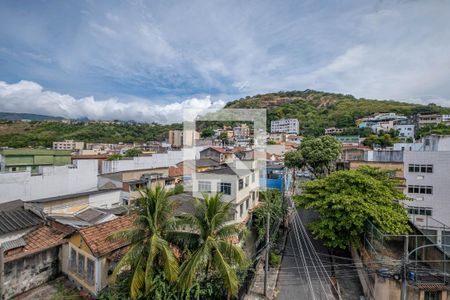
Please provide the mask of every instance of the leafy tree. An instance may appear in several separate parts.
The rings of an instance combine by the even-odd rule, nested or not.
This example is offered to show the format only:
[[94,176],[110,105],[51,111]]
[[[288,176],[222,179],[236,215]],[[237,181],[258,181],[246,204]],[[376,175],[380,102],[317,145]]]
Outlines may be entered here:
[[126,149],[125,156],[126,157],[136,157],[142,154],[142,150],[141,150],[137,148],[132,148],[127,150]]
[[124,157],[120,154],[115,153],[111,155],[106,159],[109,161],[120,160]]
[[286,153],[284,158],[285,164],[286,167],[289,168],[293,170],[293,182],[292,186],[294,192],[295,191],[296,185],[296,172],[306,166],[306,163],[303,157],[302,153],[298,148],[297,150],[288,152]]
[[195,281],[202,279],[207,281],[217,278],[221,281],[226,290],[230,296],[236,296],[238,291],[239,283],[237,271],[247,266],[247,260],[244,252],[240,246],[233,243],[232,241],[241,235],[242,231],[237,224],[228,224],[231,206],[230,202],[222,202],[220,193],[212,196],[206,195],[204,200],[196,200],[196,211],[192,214],[183,215],[181,223],[193,234],[187,239],[188,244],[198,243],[198,247],[189,255],[182,265],[179,280],[180,286],[184,289],[191,287]]
[[221,134],[220,132],[219,138],[222,142],[222,146],[228,141],[228,137],[227,133],[223,132]]
[[[275,189],[268,189],[268,190],[260,192],[260,197],[261,205],[256,208],[253,213],[253,225],[257,230],[259,239],[263,239],[266,234],[267,215],[270,211],[270,228],[278,227],[280,223],[283,219],[286,214],[286,207],[283,205],[280,191]],[[276,237],[271,237],[272,240]]]
[[355,246],[359,244],[362,235],[365,229],[365,225],[369,220],[382,231],[387,234],[403,234],[409,232],[408,217],[406,211],[398,201],[407,198],[398,188],[398,181],[390,177],[389,172],[367,167],[356,170],[334,172],[327,177],[303,183],[303,194],[295,198],[297,205],[304,208],[317,211],[320,217],[309,225],[316,238],[323,239],[326,246],[333,248],[345,248],[351,245]]
[[208,128],[204,128],[201,132],[201,137],[203,138],[207,138],[213,136],[215,132],[214,131],[211,127],[206,127]]
[[130,248],[117,265],[113,273],[113,282],[116,279],[118,274],[125,269],[129,268],[131,270],[130,293],[131,298],[136,298],[141,295],[148,295],[154,287],[154,280],[156,275],[162,275],[168,282],[173,283],[176,281],[179,269],[178,261],[174,252],[174,248],[167,239],[167,235],[174,232],[175,221],[174,214],[174,203],[168,200],[169,193],[158,186],[154,189],[148,189],[141,191],[141,197],[137,199],[134,211],[136,217],[133,228],[120,231],[115,233],[108,238],[113,239],[125,239],[131,244]]
[[342,152],[342,147],[341,143],[337,141],[334,137],[330,136],[322,136],[317,138],[305,138],[299,147],[299,151],[304,161],[304,163],[314,176],[318,178],[323,177],[329,174],[334,170],[334,163],[339,157]]

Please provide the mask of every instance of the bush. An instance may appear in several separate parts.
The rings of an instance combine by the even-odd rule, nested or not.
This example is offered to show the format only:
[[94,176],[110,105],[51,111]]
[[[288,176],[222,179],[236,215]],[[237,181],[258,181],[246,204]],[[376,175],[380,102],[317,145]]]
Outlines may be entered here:
[[272,267],[279,267],[281,265],[282,257],[281,255],[274,251],[270,251],[269,256],[269,265]]

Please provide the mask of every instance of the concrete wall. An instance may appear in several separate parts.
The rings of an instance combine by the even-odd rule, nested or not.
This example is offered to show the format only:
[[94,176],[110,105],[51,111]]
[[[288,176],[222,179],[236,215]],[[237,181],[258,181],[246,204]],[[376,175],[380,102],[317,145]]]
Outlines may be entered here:
[[205,148],[203,147],[198,147],[195,149],[184,149],[181,151],[169,151],[166,153],[160,153],[149,156],[134,157],[133,159],[127,159],[112,161],[103,161],[103,168],[102,166],[103,173],[110,173],[131,170],[146,169],[159,168],[173,166],[182,161],[190,159],[199,158],[199,152]]
[[59,272],[58,252],[59,246],[45,251],[9,262],[5,263],[4,273],[5,299],[10,299],[15,295],[22,293],[40,285],[56,277]]
[[26,201],[69,194],[89,191],[97,188],[97,179],[98,171],[97,160],[77,160],[73,162],[77,167],[66,166],[48,167],[44,167],[42,174],[37,175],[33,175],[29,172],[5,173],[0,173],[0,203],[6,202],[19,199]]

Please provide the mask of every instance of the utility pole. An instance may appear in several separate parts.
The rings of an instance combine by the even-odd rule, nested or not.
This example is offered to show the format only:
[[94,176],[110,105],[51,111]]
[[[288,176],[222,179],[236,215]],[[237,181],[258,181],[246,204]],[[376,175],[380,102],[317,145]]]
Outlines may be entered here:
[[270,212],[267,213],[266,233],[266,244],[265,263],[265,267],[264,286],[264,296],[267,297],[268,295],[268,286],[269,266],[269,259],[270,243],[269,238],[270,240]]
[[404,248],[404,253],[402,261],[402,273],[403,271],[402,277],[401,296],[401,300],[407,300],[407,273],[408,255],[409,251],[408,250],[409,244],[409,240],[408,235],[405,235]]

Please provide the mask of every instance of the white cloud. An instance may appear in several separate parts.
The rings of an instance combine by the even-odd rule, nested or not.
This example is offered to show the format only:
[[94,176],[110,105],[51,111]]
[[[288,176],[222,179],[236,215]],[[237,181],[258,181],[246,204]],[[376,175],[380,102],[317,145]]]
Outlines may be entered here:
[[97,120],[117,119],[122,120],[131,120],[143,122],[151,122],[168,123],[181,122],[183,117],[183,110],[187,109],[200,112],[207,110],[214,110],[222,108],[226,103],[221,100],[214,101],[208,96],[201,98],[193,98],[178,102],[171,103],[166,105],[158,104],[154,104],[148,101],[131,101],[123,102],[116,98],[111,98],[103,100],[98,100],[93,97],[86,97],[78,99],[71,96],[45,90],[39,84],[29,81],[21,81],[17,83],[9,84],[0,80],[0,111],[8,112],[31,113],[65,117],[68,118],[81,118],[86,117],[90,119]]

